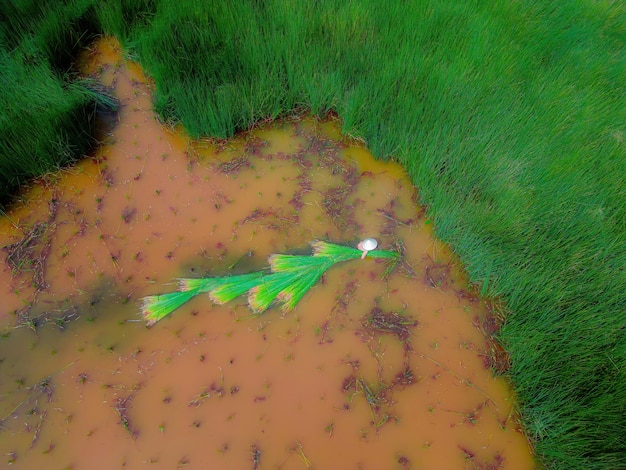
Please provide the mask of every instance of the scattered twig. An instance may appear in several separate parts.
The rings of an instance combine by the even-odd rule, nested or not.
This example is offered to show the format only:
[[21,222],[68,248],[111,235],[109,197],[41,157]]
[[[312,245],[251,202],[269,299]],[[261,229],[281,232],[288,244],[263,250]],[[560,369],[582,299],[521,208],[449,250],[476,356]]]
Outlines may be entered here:
[[311,468],[312,466],[311,462],[305,454],[301,442],[297,441],[295,446],[292,450],[292,452],[296,453],[302,460],[304,463],[307,469]]

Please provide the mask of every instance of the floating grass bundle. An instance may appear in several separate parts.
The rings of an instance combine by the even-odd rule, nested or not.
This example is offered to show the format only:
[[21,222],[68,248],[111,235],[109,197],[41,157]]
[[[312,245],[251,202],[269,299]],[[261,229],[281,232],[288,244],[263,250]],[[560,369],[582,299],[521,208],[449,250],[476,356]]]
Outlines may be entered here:
[[313,285],[315,285],[326,270],[331,267],[334,262],[331,258],[326,258],[324,263],[317,266],[313,265],[309,268],[301,271],[297,279],[278,293],[278,299],[282,304],[282,308],[283,312],[287,312],[293,309],[298,302]]
[[285,289],[296,279],[300,277],[297,271],[292,272],[276,273],[267,276],[262,283],[250,290],[248,297],[248,304],[255,314],[260,314],[268,309],[281,292]]
[[304,295],[332,265],[344,260],[338,257],[325,256],[315,252],[313,256],[272,255],[269,259],[270,266],[274,274],[269,276],[264,284],[251,290],[248,299],[250,308],[257,313],[261,313],[266,309],[276,300],[282,303],[283,312],[290,311]]
[[229,302],[242,295],[262,282],[264,273],[259,272],[237,276],[230,277],[228,282],[224,282],[219,286],[211,291],[209,295],[212,301],[220,305]]
[[[340,262],[362,258],[363,251],[352,248],[316,240],[313,244],[313,256],[301,256],[277,254],[269,256],[270,272],[263,271],[240,275],[197,279],[187,278],[179,279],[179,291],[165,294],[148,296],[143,299],[142,314],[149,327],[160,320],[198,294],[208,293],[212,301],[218,304],[224,304],[248,292],[248,304],[255,314],[260,314],[276,303],[281,303],[283,313],[292,310],[299,301],[330,267]],[[396,251],[378,250],[364,253],[372,258],[390,260],[385,272],[389,272],[400,258],[400,254]]]
[[198,291],[184,291],[144,297],[142,307],[142,315],[148,324],[149,327],[160,320],[198,294]]
[[209,293],[211,298],[215,303],[223,304],[241,295],[259,283],[263,273],[253,273],[244,275],[194,279],[190,278],[179,279],[179,291],[165,294],[148,296],[143,299],[142,314],[149,327],[191,299],[201,293]]

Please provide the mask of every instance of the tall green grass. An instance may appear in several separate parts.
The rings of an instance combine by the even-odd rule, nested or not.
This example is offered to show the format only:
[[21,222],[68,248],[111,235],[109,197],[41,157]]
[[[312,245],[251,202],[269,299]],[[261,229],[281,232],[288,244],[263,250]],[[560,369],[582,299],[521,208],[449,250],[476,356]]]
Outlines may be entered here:
[[32,0],[28,1],[5,1],[0,6],[0,206],[6,204],[19,187],[34,177],[74,162],[94,145],[92,134],[96,109],[106,97],[87,86],[86,82],[77,81],[71,66],[78,50],[92,40],[97,31],[97,19],[91,1],[79,0],[65,2]]
[[261,120],[305,108],[321,115],[332,109],[341,116],[345,132],[364,139],[377,157],[398,159],[406,168],[442,239],[450,243],[483,293],[503,297],[507,306],[506,322],[498,335],[512,357],[508,375],[516,388],[524,422],[540,460],[549,468],[626,468],[625,416],[626,406],[626,272],[626,101],[626,8],[623,2],[553,1],[432,1],[396,2],[320,0],[312,3],[282,0],[223,2],[121,1],[93,3],[99,29],[117,34],[157,82],[156,105],[164,120],[181,121],[192,134],[226,137]]

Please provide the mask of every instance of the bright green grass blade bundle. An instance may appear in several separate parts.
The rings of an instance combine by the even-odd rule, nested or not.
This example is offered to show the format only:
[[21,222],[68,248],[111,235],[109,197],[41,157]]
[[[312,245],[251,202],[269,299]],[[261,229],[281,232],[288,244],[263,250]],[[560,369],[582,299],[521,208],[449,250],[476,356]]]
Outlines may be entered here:
[[311,287],[313,287],[324,273],[331,265],[327,265],[329,266],[322,269],[312,270],[307,270],[288,286],[280,292],[278,298],[283,305],[282,308],[283,312],[287,312],[293,309],[295,306]]
[[314,254],[314,256],[271,255],[269,261],[273,274],[268,275],[263,283],[250,291],[248,301],[251,309],[258,314],[266,310],[276,300],[281,303],[283,312],[290,311],[304,295],[337,260],[327,256]]
[[[273,274],[268,275],[263,283],[251,290],[248,299],[250,307],[255,313],[260,314],[272,305],[276,301],[282,304],[283,313],[292,310],[299,301],[330,267],[337,263],[354,259],[360,259],[363,253],[361,250],[346,246],[338,245],[322,241],[316,241],[312,243],[313,249],[313,256],[296,256],[279,254],[270,256],[269,261]],[[369,257],[389,260],[394,264],[387,267],[386,272],[390,271],[400,257],[399,252],[384,250],[377,250],[366,253]]]
[[[316,257],[326,257],[331,258],[337,262],[345,261],[351,259],[357,259],[361,257],[363,251],[347,246],[337,245],[322,241],[316,241],[312,243],[313,251],[313,255]],[[371,256],[372,252],[367,254]]]
[[[195,296],[201,293],[208,293],[212,301],[218,304],[224,304],[248,292],[248,305],[257,314],[261,314],[275,303],[281,303],[283,312],[291,311],[301,299],[318,281],[329,268],[340,262],[361,258],[363,252],[358,249],[315,240],[312,256],[303,256],[279,254],[270,255],[269,260],[271,272],[257,272],[240,275],[197,279],[187,278],[179,279],[179,292],[150,296],[143,298],[142,314],[150,326],[160,320]],[[385,271],[388,274],[400,257],[400,253],[393,251],[377,250],[366,253],[370,258],[386,259],[390,261]]]
[[262,283],[250,290],[248,297],[248,303],[251,309],[257,314],[262,313],[270,307],[281,291],[291,284],[296,276],[291,272],[284,272],[282,273],[276,273],[266,276]]
[[[352,259],[357,259],[361,257],[363,252],[361,250],[347,246],[337,245],[322,241],[316,241],[312,243],[314,256],[320,256],[329,257],[333,259],[335,263]],[[378,259],[384,259],[399,260],[400,256],[400,252],[389,250],[375,250],[367,252],[367,257]]]
[[220,305],[231,301],[249,291],[263,281],[264,274],[262,271],[238,276],[232,276],[228,278],[223,278],[228,282],[223,282],[220,286],[212,290],[209,295],[210,295],[211,300]]
[[195,291],[198,293],[210,292],[223,284],[227,278],[219,277],[215,278],[183,278],[179,279],[179,291]]
[[182,291],[158,295],[148,296],[143,299],[142,310],[142,316],[147,322],[148,326],[151,326],[185,303],[199,293],[196,291]]
[[329,257],[311,256],[300,256],[277,254],[269,256],[268,260],[272,273],[286,272],[297,273],[303,269],[309,269],[317,266],[326,265],[330,259],[332,265],[338,261]]

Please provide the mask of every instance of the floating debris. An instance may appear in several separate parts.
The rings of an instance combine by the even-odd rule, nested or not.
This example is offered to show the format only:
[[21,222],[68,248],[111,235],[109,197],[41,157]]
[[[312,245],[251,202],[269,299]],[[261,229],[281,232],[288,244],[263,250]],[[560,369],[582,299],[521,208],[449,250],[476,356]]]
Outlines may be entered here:
[[385,312],[376,306],[367,316],[362,319],[361,323],[368,332],[375,333],[387,333],[392,334],[397,337],[400,341],[405,341],[411,335],[411,328],[417,326],[418,322],[412,318],[401,315],[395,312]]
[[120,422],[123,427],[130,436],[134,439],[136,439],[139,433],[134,427],[131,421],[129,416],[128,409],[132,401],[133,396],[132,394],[124,398],[118,397],[115,401],[114,405],[114,409],[120,418]]

